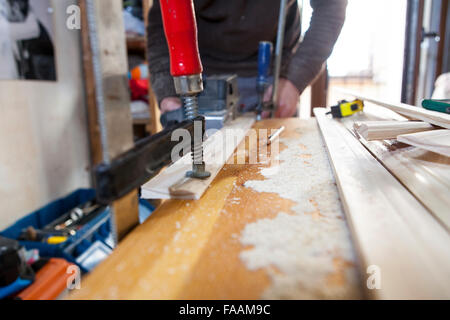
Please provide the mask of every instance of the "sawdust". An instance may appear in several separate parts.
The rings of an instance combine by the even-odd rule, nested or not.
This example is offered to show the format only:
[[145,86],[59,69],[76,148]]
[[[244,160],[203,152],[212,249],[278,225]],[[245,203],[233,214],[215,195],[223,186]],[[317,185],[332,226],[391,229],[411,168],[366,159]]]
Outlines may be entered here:
[[[265,269],[271,279],[271,285],[264,291],[262,299],[343,299],[360,298],[359,282],[354,253],[332,173],[323,144],[318,132],[314,130],[302,130],[301,145],[298,139],[279,139],[286,147],[279,155],[279,168],[262,168],[261,173],[267,180],[247,181],[244,186],[259,192],[275,193],[296,203],[288,212],[280,212],[274,219],[263,219],[247,225],[240,236],[240,244],[250,247],[241,252],[240,258],[250,270]],[[304,163],[304,157],[311,158],[312,162]],[[330,281],[337,278],[344,278],[346,281]],[[336,261],[345,266],[338,269]]]

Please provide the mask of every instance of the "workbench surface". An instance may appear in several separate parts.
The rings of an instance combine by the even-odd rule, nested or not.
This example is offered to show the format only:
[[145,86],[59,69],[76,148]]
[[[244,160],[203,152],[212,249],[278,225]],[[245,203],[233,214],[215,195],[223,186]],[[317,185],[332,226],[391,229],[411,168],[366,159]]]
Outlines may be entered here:
[[285,119],[273,119],[256,123],[255,128],[277,129],[282,126],[286,127],[280,138],[279,163],[246,165],[226,164],[200,201],[169,200],[163,203],[146,222],[138,227],[125,238],[111,256],[91,274],[82,280],[82,288],[70,296],[75,299],[286,299],[362,298],[360,275],[357,270],[355,253],[323,142],[315,120]]

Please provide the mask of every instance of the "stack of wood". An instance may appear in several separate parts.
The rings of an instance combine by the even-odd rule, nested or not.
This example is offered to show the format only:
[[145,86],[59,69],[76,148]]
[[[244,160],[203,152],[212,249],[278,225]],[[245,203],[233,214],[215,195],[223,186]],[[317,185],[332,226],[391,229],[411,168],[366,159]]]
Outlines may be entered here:
[[450,115],[403,104],[386,103],[354,94],[348,94],[369,103],[363,114],[339,120],[332,119],[325,114],[326,110],[319,108],[314,110],[326,145],[337,182],[341,198],[353,235],[364,271],[375,276],[380,272],[382,285],[376,290],[372,290],[377,281],[369,282],[375,277],[369,277],[367,284],[371,297],[384,299],[395,298],[450,298],[450,289],[442,283],[450,279],[450,201],[448,195],[450,187]]
[[392,104],[379,102],[379,104],[398,113],[413,119],[417,119],[420,121],[366,121],[354,123],[354,130],[363,138],[369,141],[378,140],[396,139],[401,142],[423,149],[427,150],[450,157],[450,115],[427,110],[403,104]]

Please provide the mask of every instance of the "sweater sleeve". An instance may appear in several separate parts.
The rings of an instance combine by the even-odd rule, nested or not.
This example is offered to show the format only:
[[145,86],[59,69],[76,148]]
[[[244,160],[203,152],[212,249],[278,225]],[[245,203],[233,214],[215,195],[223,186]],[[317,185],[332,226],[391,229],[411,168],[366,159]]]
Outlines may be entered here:
[[173,79],[170,74],[170,60],[169,53],[163,26],[159,0],[155,0],[153,6],[150,10],[148,19],[149,23],[147,32],[148,48],[148,58],[150,75],[152,88],[156,95],[159,105],[163,99],[167,97],[176,96],[176,94]]
[[311,83],[320,71],[324,63],[331,54],[344,23],[346,14],[347,0],[310,0],[313,12],[309,28],[306,33],[303,40],[289,60],[287,65],[284,69],[282,76],[291,81],[301,93]]

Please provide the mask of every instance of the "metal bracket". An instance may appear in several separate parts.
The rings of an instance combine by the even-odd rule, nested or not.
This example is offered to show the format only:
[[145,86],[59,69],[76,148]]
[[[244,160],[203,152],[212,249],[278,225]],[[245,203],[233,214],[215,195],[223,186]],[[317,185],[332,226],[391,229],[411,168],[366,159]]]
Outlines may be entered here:
[[108,204],[124,196],[133,190],[137,189],[157,174],[165,166],[172,162],[171,156],[173,147],[181,143],[186,144],[186,148],[190,150],[191,145],[191,141],[172,141],[172,131],[179,129],[184,129],[189,131],[191,137],[194,137],[194,121],[204,121],[204,118],[200,116],[192,120],[188,120],[170,127],[163,131],[153,136],[144,139],[138,142],[132,149],[113,160],[108,164],[102,163],[95,168],[94,177],[94,181],[97,193],[97,202],[101,204]]

